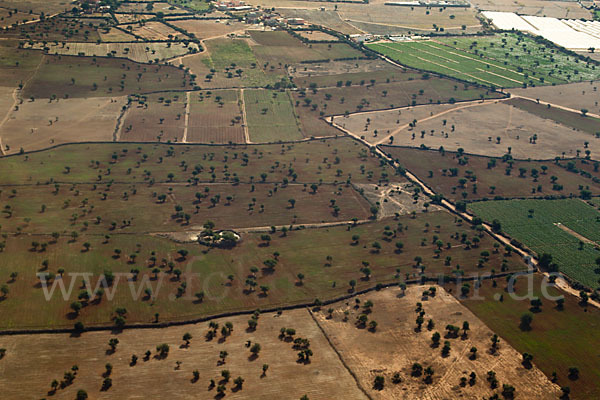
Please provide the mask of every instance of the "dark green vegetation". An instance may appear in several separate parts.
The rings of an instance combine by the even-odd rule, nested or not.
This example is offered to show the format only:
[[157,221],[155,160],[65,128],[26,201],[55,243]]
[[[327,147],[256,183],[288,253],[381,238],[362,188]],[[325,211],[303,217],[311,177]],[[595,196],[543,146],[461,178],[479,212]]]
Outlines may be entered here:
[[561,272],[589,287],[594,288],[600,287],[600,270],[595,262],[600,254],[595,248],[600,244],[600,212],[579,199],[568,199],[564,200],[515,200],[471,203],[468,210],[487,221],[499,220],[504,231],[512,237],[528,246],[539,255],[547,253],[552,255]]
[[389,146],[382,146],[383,150],[402,165],[421,179],[436,192],[454,201],[469,201],[473,200],[524,197],[551,197],[600,195],[600,181],[599,162],[584,159],[572,160],[530,161],[462,154],[433,150],[426,150]]
[[[548,293],[553,296],[564,296],[564,305],[562,309],[558,307],[556,302],[546,298],[541,291],[541,276],[534,275],[533,296],[541,299],[542,304],[539,312],[531,312],[531,299],[515,300],[505,289],[506,283],[498,278],[498,284],[495,288],[490,281],[484,281],[478,293],[486,300],[458,298],[467,307],[491,329],[521,353],[528,353],[534,356],[533,362],[550,378],[556,371],[557,384],[562,387],[567,386],[571,388],[571,399],[591,399],[600,397],[600,365],[597,352],[597,332],[600,325],[600,311],[593,306],[587,307],[580,306],[579,299],[552,287],[548,288]],[[527,296],[527,277],[519,277],[515,286],[515,293],[519,296]],[[524,313],[531,313],[533,320],[530,331],[520,329],[520,319]],[[570,367],[577,367],[579,371],[579,379],[573,379],[568,376]],[[501,295],[504,301],[498,301]]]
[[168,3],[177,6],[179,6],[199,12],[207,12],[210,8],[210,1],[204,0],[167,0]]
[[582,80],[597,79],[600,74],[595,65],[586,63],[553,47],[549,47],[521,34],[504,33],[498,35],[474,38],[441,38],[433,40],[414,42],[369,44],[369,48],[379,52],[405,65],[454,77],[467,81],[476,82],[495,87],[508,87],[529,86],[556,83],[576,82]]
[[596,118],[585,116],[578,112],[578,114],[564,110],[550,107],[532,101],[516,98],[507,101],[506,103],[535,115],[552,120],[567,126],[595,135],[600,132],[600,120]]
[[269,142],[298,140],[303,138],[293,108],[289,92],[280,92],[268,90],[245,90],[244,96],[250,140],[253,142]]

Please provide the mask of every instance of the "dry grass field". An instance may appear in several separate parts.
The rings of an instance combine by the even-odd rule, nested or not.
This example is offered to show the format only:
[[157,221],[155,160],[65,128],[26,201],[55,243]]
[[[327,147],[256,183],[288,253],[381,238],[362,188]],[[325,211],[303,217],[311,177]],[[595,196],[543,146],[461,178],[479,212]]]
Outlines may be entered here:
[[324,32],[318,31],[297,31],[296,33],[305,38],[311,41],[340,41],[337,37]]
[[0,7],[11,9],[17,9],[22,12],[27,13],[32,10],[35,15],[43,12],[47,15],[51,15],[59,12],[63,12],[72,8],[72,2],[69,0],[2,0],[0,3]]
[[185,93],[163,93],[144,96],[138,101],[134,101],[125,115],[119,140],[124,141],[146,141],[179,142],[183,139],[185,119],[185,104],[186,98]]
[[[495,355],[489,351],[493,332],[450,294],[437,286],[435,296],[423,296],[424,291],[430,290],[425,286],[415,286],[409,288],[404,295],[402,290],[395,288],[359,296],[360,303],[353,300],[333,305],[333,317],[329,319],[324,311],[315,316],[346,364],[355,374],[363,387],[368,389],[373,399],[416,399],[485,398],[502,391],[502,384],[510,384],[516,389],[514,398],[556,399],[561,391],[538,368],[526,369],[521,365],[522,355],[500,338],[500,347]],[[368,314],[368,320],[378,322],[375,331],[355,326],[358,315],[363,314],[366,301],[373,302],[372,311]],[[413,377],[410,371],[414,362],[433,369],[432,383],[426,384],[423,373]],[[463,321],[467,321],[470,328],[465,338],[462,333],[456,338],[447,337],[445,327],[449,324],[462,328]],[[416,320],[415,304],[422,304],[425,323],[420,331],[416,331]],[[486,380],[487,371],[494,371],[500,387],[494,391]],[[383,376],[386,381],[382,390],[374,390],[373,383],[376,376]],[[477,375],[475,383],[461,386],[460,377],[468,378],[472,371]],[[432,335],[435,331],[441,334],[440,346],[432,346]],[[449,341],[450,349],[448,356],[442,356],[441,351],[445,341]],[[470,360],[470,347],[478,348],[476,360]],[[392,380],[395,373],[399,373],[401,382],[394,384]],[[431,329],[425,328],[430,318],[435,326]],[[346,310],[348,320],[344,322]]]
[[[297,8],[283,8],[280,2],[273,5],[280,14],[286,18],[303,18],[311,24],[320,25],[344,34],[358,34],[362,31],[342,20],[339,13],[333,10],[333,6],[329,5],[328,10],[324,11],[321,11],[317,8],[327,3],[316,3],[301,1],[294,3],[299,3]],[[272,3],[272,0],[265,1],[261,0],[260,2]]]
[[[442,147],[447,150],[456,151],[461,148],[468,153],[499,157],[507,153],[510,146],[513,157],[521,159],[549,159],[559,156],[575,157],[577,154],[584,155],[586,150],[593,152],[598,149],[599,144],[593,135],[558,124],[551,120],[539,117],[498,101],[487,101],[483,103],[465,104],[447,113],[439,113],[417,122],[414,128],[404,125],[393,124],[393,118],[386,114],[392,113],[397,115],[397,110],[372,114],[371,120],[374,121],[378,118],[385,118],[391,123],[385,131],[392,130],[394,145],[417,147],[423,145],[435,149]],[[361,114],[363,125],[357,122],[358,131],[353,133],[357,136],[364,135],[364,121],[367,115]]]
[[441,113],[446,113],[461,106],[456,104],[441,104],[437,105],[425,105],[387,110],[349,114],[349,116],[340,115],[333,118],[335,124],[356,134],[373,144],[382,143],[389,144],[389,138],[393,136],[395,132],[407,129],[414,120],[421,121]]
[[181,28],[201,39],[213,38],[229,34],[235,32],[243,32],[248,26],[235,20],[198,20],[192,19],[190,20],[182,20],[172,21],[172,24]]
[[566,1],[556,1],[534,0],[519,1],[509,0],[473,0],[471,4],[481,10],[494,11],[513,12],[522,15],[533,15],[543,17],[549,17],[575,19],[585,18],[590,20],[591,16],[591,12],[583,8],[578,2]]
[[65,44],[41,43],[35,43],[30,47],[26,45],[26,48],[41,50],[46,49],[46,53],[52,55],[64,55],[79,56],[84,55],[90,57],[96,56],[101,57],[105,57],[110,54],[110,57],[124,58],[129,59],[135,62],[146,63],[150,63],[183,55],[189,53],[193,49],[198,50],[197,44],[193,43],[186,45],[182,43],[146,43],[142,42],[122,43],[82,43],[70,42]]
[[133,25],[132,33],[145,39],[150,40],[165,40],[177,38],[185,38],[186,36],[177,31],[170,27],[160,22],[156,21],[150,21],[143,24],[137,25]]
[[[292,65],[288,70],[289,75],[292,76],[297,84],[301,84],[304,80],[303,78],[308,78],[313,77],[315,81],[325,76],[330,76],[360,73],[371,73],[381,71],[397,71],[391,68],[390,64],[378,59],[373,60],[362,60],[340,61],[334,61],[319,63],[303,64],[297,63]],[[329,85],[336,84],[331,77]]]
[[[174,399],[198,398],[203,399],[219,398],[210,380],[226,387],[226,397],[235,399],[256,398],[266,399],[299,398],[305,394],[311,399],[330,399],[342,393],[349,399],[378,399],[397,399],[478,398],[500,392],[503,384],[513,385],[517,398],[555,399],[560,391],[535,367],[526,370],[521,364],[521,355],[501,339],[499,349],[493,356],[488,350],[492,333],[479,319],[441,288],[436,286],[436,296],[421,296],[430,287],[416,286],[405,291],[389,289],[358,297],[361,303],[350,301],[332,304],[332,318],[325,311],[294,310],[260,315],[256,330],[247,329],[248,315],[215,320],[219,327],[215,339],[206,336],[211,329],[207,323],[159,329],[129,330],[119,333],[100,332],[86,333],[78,337],[60,334],[28,336],[5,336],[0,342],[7,351],[0,368],[5,378],[4,395],[13,398],[52,396],[59,399],[72,399],[81,388],[92,398],[105,399],[134,398],[138,396],[167,394]],[[431,334],[437,331],[443,334],[446,324],[460,325],[468,320],[470,329],[466,336],[447,339],[452,349],[447,357],[441,356],[441,348],[431,346]],[[280,335],[280,328],[295,329],[293,338],[308,338],[312,355],[309,362],[300,362],[292,340]],[[374,303],[367,319],[379,322],[375,331],[357,327],[355,321],[367,299]],[[415,332],[414,306],[418,302],[422,302],[426,318],[434,321],[435,327]],[[78,367],[73,383],[53,391],[50,385],[53,379],[61,380],[63,373],[74,365]],[[411,365],[416,362],[433,369],[432,382],[427,384],[423,376],[411,376]],[[485,378],[489,369],[495,372],[500,388],[493,391]],[[163,342],[169,346],[168,356],[159,357],[155,348]],[[476,374],[475,382],[460,386],[460,378],[469,376],[472,371]],[[384,388],[373,388],[373,379],[379,375],[384,377]],[[218,332],[228,322],[234,327],[227,337]],[[254,358],[248,347],[257,342],[261,351]],[[473,345],[479,349],[476,360],[469,359],[469,350]],[[114,337],[119,341],[114,352],[110,351],[108,341]],[[113,385],[102,391],[104,377],[110,377]],[[239,375],[245,380],[237,389],[233,381]],[[222,370],[228,370],[232,378],[222,381]],[[392,383],[393,373],[399,373],[400,382]],[[189,345],[182,339],[185,333],[191,334]],[[111,364],[111,374],[106,374],[106,364]],[[19,360],[35,360],[34,366]],[[223,361],[219,355],[223,351],[227,353]],[[131,363],[133,354],[139,358]],[[269,365],[263,374],[263,364]],[[150,350],[149,358],[143,355]]]
[[245,141],[243,113],[240,106],[241,96],[238,90],[216,90],[190,93],[190,112],[186,142],[190,143],[194,142],[201,143],[244,143]]
[[374,34],[393,34],[407,32],[434,32],[442,28],[447,32],[459,34],[465,31],[471,32],[480,30],[480,23],[476,16],[476,11],[472,8],[450,8],[434,7],[430,9],[423,7],[407,7],[389,6],[381,4],[346,4],[338,5],[338,12],[343,20],[361,30]]
[[126,97],[100,97],[85,99],[63,99],[52,101],[41,99],[33,101],[26,101],[19,105],[17,111],[12,110],[9,114],[7,119],[0,127],[0,138],[5,149],[9,146],[8,154],[18,153],[21,149],[28,151],[43,149],[62,143],[96,141],[112,141],[117,119],[123,107],[126,103]]
[[106,29],[101,29],[98,31],[101,41],[106,43],[111,42],[133,42],[137,40],[134,36],[119,29],[113,28],[108,28]]
[[[256,331],[246,331],[248,315],[215,320],[221,328],[227,322],[233,323],[233,331],[224,339],[219,332],[217,338],[208,341],[205,336],[210,329],[206,323],[163,329],[134,330],[116,334],[101,332],[85,334],[80,337],[65,335],[53,335],[2,337],[0,343],[7,350],[7,354],[0,364],[0,371],[3,377],[3,397],[8,398],[41,398],[47,396],[53,379],[60,380],[64,372],[76,364],[79,368],[73,384],[59,390],[49,398],[72,400],[79,389],[84,389],[92,399],[117,399],[146,397],[180,399],[218,399],[216,388],[209,386],[210,380],[221,381],[221,371],[230,370],[231,378],[226,384],[226,399],[279,399],[283,397],[297,399],[306,394],[311,399],[331,399],[342,393],[349,399],[367,399],[343,365],[307,311],[296,310],[282,313],[260,315]],[[297,362],[298,358],[292,342],[279,337],[281,327],[296,329],[296,337],[308,338],[313,355],[309,363]],[[112,364],[112,388],[101,392],[106,363]],[[156,345],[167,343],[170,348],[168,356],[162,359],[156,357]],[[260,354],[254,359],[246,346],[248,342],[261,344]],[[119,343],[114,354],[107,351],[110,338],[117,338]],[[244,380],[242,388],[236,388],[233,380],[240,375]],[[193,335],[189,346],[185,346],[182,337],[186,333]],[[218,357],[223,350],[228,354],[223,364]],[[136,365],[130,365],[133,353],[139,357]],[[149,349],[152,354],[148,360],[144,360],[144,354]],[[199,370],[199,380],[194,380],[193,370]],[[264,364],[269,366],[265,375],[261,370]],[[35,367],[21,360],[35,361]]]
[[532,99],[534,101],[538,99],[543,102],[554,104],[572,109],[578,112],[582,109],[586,109],[591,113],[600,115],[600,92],[598,88],[600,86],[600,82],[596,81],[592,82],[584,82],[553,86],[536,87],[532,87],[524,89],[520,88],[510,89],[510,93]]

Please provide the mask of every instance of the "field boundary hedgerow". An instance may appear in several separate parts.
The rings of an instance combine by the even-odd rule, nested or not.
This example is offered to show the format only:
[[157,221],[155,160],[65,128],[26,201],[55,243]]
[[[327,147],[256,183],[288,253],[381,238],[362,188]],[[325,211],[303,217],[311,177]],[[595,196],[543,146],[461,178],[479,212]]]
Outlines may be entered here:
[[422,277],[418,279],[407,280],[403,282],[379,283],[375,286],[355,291],[349,294],[322,301],[318,299],[314,301],[283,305],[275,305],[262,309],[249,309],[232,311],[196,318],[177,321],[175,320],[164,322],[125,325],[121,328],[111,325],[99,325],[87,326],[82,330],[77,330],[73,328],[57,328],[0,330],[0,336],[28,335],[33,334],[62,334],[69,333],[73,335],[78,335],[88,332],[95,332],[104,331],[119,332],[123,330],[164,328],[196,324],[218,319],[244,315],[251,315],[258,311],[262,313],[275,313],[281,311],[288,311],[313,307],[318,308],[349,299],[372,292],[392,287],[397,287],[403,284],[410,285],[422,285],[428,283],[437,283],[441,284],[469,282],[501,278],[509,276],[521,276],[533,274],[537,270],[531,267],[525,270],[515,272],[491,273],[485,275],[457,278],[446,275],[435,277]]

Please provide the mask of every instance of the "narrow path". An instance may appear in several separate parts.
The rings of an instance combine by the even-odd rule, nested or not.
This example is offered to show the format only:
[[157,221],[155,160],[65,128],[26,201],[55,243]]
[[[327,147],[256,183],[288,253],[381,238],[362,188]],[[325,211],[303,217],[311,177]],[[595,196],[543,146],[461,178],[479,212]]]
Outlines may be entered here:
[[244,92],[244,88],[243,88],[239,90],[240,95],[241,105],[243,116],[243,121],[242,125],[244,129],[245,140],[247,144],[251,144],[251,143],[248,126],[247,116],[245,103]]
[[190,92],[186,92],[186,100],[185,115],[184,120],[185,118],[184,127],[184,131],[182,139],[182,143],[187,143],[187,139],[189,126],[189,120],[190,110],[191,106],[190,105],[191,99]]
[[[482,224],[483,230],[500,243],[511,248],[516,253],[527,261],[530,270],[537,270],[537,260],[529,253],[525,250],[515,247],[511,243],[512,238],[503,233],[495,233],[489,224],[485,222]],[[337,125],[333,125],[342,131],[355,138],[362,143],[370,148],[374,149],[376,154],[386,161],[395,168],[401,167],[398,163],[390,157],[377,146],[373,146],[368,142],[349,131]],[[462,211],[458,211],[455,204],[444,198],[440,201],[440,205],[452,214],[461,218],[471,224],[474,216]],[[405,170],[405,177],[410,181],[420,187],[424,194],[432,198],[436,193],[417,177],[408,170]],[[565,281],[565,285],[571,289],[566,291],[578,297],[580,293],[572,288]],[[588,303],[600,308],[600,303],[591,301]]]

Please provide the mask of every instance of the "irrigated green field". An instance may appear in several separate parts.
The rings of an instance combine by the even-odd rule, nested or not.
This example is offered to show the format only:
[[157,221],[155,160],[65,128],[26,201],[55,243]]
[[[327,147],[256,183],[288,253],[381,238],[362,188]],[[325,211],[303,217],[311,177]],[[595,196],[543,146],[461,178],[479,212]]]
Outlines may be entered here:
[[257,59],[245,40],[235,39],[213,39],[205,42],[210,58],[205,61],[211,70],[215,71],[210,73],[215,76],[211,80],[216,78],[227,81],[232,81],[226,86],[245,87],[263,87],[269,84],[273,84],[281,79],[278,75],[269,75],[268,77],[258,64]]
[[303,138],[302,132],[300,131],[291,101],[290,95],[287,91],[283,92],[267,90],[245,90],[244,96],[250,139],[253,143],[299,140]]
[[399,43],[380,43],[367,45],[368,47],[410,67],[440,73],[467,81],[471,81],[498,87],[517,87],[525,85],[529,86],[556,83],[577,82],[583,80],[597,79],[600,75],[600,67],[579,61],[574,57],[539,44],[527,37],[505,33],[505,34],[486,37],[468,38],[447,38],[423,41]]
[[[585,308],[578,304],[579,299],[554,288],[548,288],[548,293],[552,296],[565,296],[564,310],[558,310],[555,302],[545,297],[541,289],[542,284],[540,275],[533,275],[533,293],[527,293],[527,277],[519,277],[514,289],[517,296],[533,296],[520,299],[514,298],[505,290],[506,283],[498,281],[498,286],[494,288],[489,280],[482,284],[479,294],[486,299],[472,298],[458,299],[493,331],[520,352],[533,354],[533,363],[551,378],[553,372],[557,373],[557,384],[562,387],[567,386],[571,388],[571,399],[586,400],[600,398],[600,360],[598,356],[597,333],[600,326],[600,311],[592,306]],[[534,296],[542,300],[541,312],[533,314],[532,330],[524,331],[519,327],[521,314],[529,312],[531,307],[530,300]],[[568,369],[576,366],[580,371],[578,379],[570,379]],[[503,295],[503,301],[497,300]]]
[[579,199],[568,199],[566,200],[524,200],[494,201],[474,203],[469,205],[469,210],[487,221],[498,220],[502,223],[502,229],[512,237],[522,242],[540,255],[545,252],[551,254],[558,265],[561,272],[589,287],[595,288],[599,286],[600,275],[595,272],[597,265],[595,261],[600,255],[596,248],[600,243],[600,212]]

